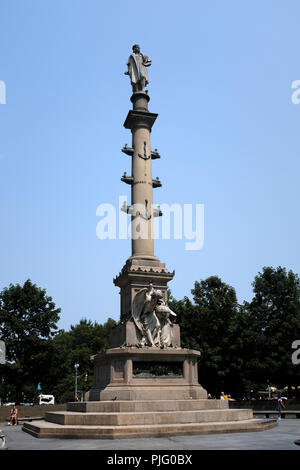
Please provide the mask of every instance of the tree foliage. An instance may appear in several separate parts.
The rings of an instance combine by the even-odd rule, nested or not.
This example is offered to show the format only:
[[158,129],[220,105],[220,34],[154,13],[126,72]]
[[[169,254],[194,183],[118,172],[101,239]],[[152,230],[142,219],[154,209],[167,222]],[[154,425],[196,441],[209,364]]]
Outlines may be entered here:
[[292,353],[291,346],[293,341],[300,338],[300,287],[298,275],[283,268],[264,267],[261,273],[256,276],[253,283],[254,296],[251,302],[245,302],[241,305],[238,304],[234,288],[222,282],[220,278],[213,276],[200,282],[196,281],[192,291],[193,301],[186,297],[179,302],[170,296],[170,305],[177,314],[178,322],[181,326],[182,344],[201,351],[199,366],[199,382],[212,393],[218,395],[222,388],[237,396],[249,395],[251,390],[256,391],[265,389],[268,383],[280,386],[300,386],[300,373],[299,366],[293,364],[291,358]]
[[68,332],[61,329],[53,339],[52,338],[47,373],[41,382],[43,392],[47,394],[53,394],[59,402],[73,401],[75,393],[75,363],[79,363],[78,374],[78,390],[81,390],[83,394],[91,388],[93,376],[93,363],[90,356],[109,348],[109,335],[112,327],[117,324],[110,317],[104,325],[82,318],[78,325],[72,326]]
[[56,401],[63,402],[74,399],[74,363],[79,361],[80,367],[78,371],[78,388],[85,392],[92,386],[93,366],[90,356],[108,348],[110,330],[117,323],[109,318],[104,325],[97,324],[83,318],[78,325],[72,326],[68,332],[62,330],[56,331],[59,318],[60,309],[56,307],[51,297],[47,295],[45,290],[38,287],[29,280],[22,285],[11,285],[0,293],[0,338],[6,342],[7,364],[0,366],[2,381],[0,385],[2,397],[9,394],[10,401],[24,401],[24,395],[31,400],[37,397],[38,393],[37,386],[41,385],[43,393],[54,394]]
[[3,373],[5,373],[10,385],[14,387],[16,397],[16,401],[20,401],[25,388],[30,384],[39,382],[46,371],[47,363],[46,358],[49,345],[49,340],[57,328],[56,323],[59,319],[59,315],[60,309],[56,307],[51,297],[46,295],[46,291],[38,287],[28,279],[23,286],[16,284],[3,289],[0,295],[0,338],[6,342],[7,359],[11,365],[5,367]]
[[298,275],[279,266],[276,270],[271,267],[264,267],[261,273],[256,276],[253,283],[254,296],[251,302],[244,302],[243,311],[245,324],[243,331],[244,354],[247,365],[245,376],[250,383],[263,384],[267,381],[277,384],[282,387],[296,385],[300,385],[300,373],[299,366],[293,364],[291,360],[292,351],[291,346],[294,340],[300,338],[300,284]]

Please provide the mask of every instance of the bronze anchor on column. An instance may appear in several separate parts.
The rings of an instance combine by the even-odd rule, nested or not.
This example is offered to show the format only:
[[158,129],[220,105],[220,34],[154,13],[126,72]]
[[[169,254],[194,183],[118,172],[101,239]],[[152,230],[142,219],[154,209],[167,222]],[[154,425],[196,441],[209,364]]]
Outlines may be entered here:
[[143,219],[148,221],[149,220],[151,219],[152,215],[151,213],[149,217],[148,214],[148,200],[145,200],[145,215],[140,214],[142,213],[139,214],[142,219],[143,217]]
[[145,160],[147,160],[151,158],[151,155],[147,156],[146,149],[146,143],[144,140],[144,156],[143,156],[140,154],[138,154],[139,157]]

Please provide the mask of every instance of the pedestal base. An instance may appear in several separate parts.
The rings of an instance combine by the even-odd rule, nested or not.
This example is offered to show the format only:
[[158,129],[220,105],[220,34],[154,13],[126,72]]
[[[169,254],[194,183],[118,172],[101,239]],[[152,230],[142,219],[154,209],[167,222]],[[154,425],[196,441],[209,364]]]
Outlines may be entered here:
[[95,366],[95,382],[93,387],[88,393],[84,403],[69,403],[65,412],[46,412],[44,421],[31,422],[24,423],[23,430],[32,435],[39,438],[114,439],[148,437],[161,437],[224,432],[238,432],[261,431],[277,426],[277,421],[268,419],[253,419],[253,412],[249,409],[229,409],[227,400],[209,400],[205,390],[198,384],[197,365],[198,351],[178,348],[158,351],[153,348],[116,348],[94,356]]
[[277,421],[268,419],[253,419],[252,409],[229,409],[227,400],[170,400],[130,401],[104,401],[77,403],[69,403],[65,412],[46,412],[44,421],[25,422],[22,430],[35,437],[42,438],[107,439],[115,439],[151,437],[161,437],[216,433],[263,431],[271,428],[277,425]]
[[207,393],[198,382],[198,369],[197,362],[201,352],[179,348],[170,348],[162,349],[150,347],[139,348],[135,347],[109,349],[104,353],[93,356],[94,364],[94,383],[92,388],[85,396],[85,401],[130,400],[166,400],[202,399],[207,398]]

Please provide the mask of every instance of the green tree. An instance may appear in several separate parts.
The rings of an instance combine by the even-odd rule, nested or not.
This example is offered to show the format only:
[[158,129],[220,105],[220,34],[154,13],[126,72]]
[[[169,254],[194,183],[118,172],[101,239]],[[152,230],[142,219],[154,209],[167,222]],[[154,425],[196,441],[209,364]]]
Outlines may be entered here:
[[56,323],[58,322],[60,309],[56,307],[51,297],[46,295],[46,290],[38,287],[28,279],[23,286],[10,284],[9,288],[4,288],[0,294],[0,338],[5,341],[8,365],[3,366],[3,373],[7,381],[14,389],[16,403],[21,401],[25,389],[33,385],[36,386],[42,378],[47,366],[47,352],[49,344],[48,341],[54,333],[57,328]]
[[267,382],[280,386],[300,385],[300,367],[293,364],[291,358],[293,350],[291,348],[293,341],[300,338],[300,283],[298,275],[279,266],[277,269],[270,267],[264,267],[261,273],[256,276],[253,283],[254,296],[251,302],[245,302],[243,306],[244,324],[243,333],[244,353],[246,368],[246,377],[249,383],[255,384],[256,388],[265,386]]
[[109,348],[109,337],[111,329],[116,325],[116,322],[110,318],[102,325],[83,318],[77,325],[71,326],[69,331],[60,330],[56,336],[52,339],[47,372],[41,382],[43,392],[53,394],[57,402],[63,403],[74,400],[75,382],[75,371],[74,364],[79,362],[78,375],[78,388],[84,392],[88,391],[91,388],[93,379],[93,363],[90,356],[104,351]]

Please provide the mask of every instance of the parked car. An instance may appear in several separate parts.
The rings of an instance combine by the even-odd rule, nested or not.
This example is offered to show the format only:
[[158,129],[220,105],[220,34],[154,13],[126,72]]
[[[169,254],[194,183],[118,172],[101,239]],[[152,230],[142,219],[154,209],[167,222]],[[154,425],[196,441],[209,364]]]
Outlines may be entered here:
[[54,405],[54,403],[55,399],[53,395],[48,395],[40,394],[39,397],[39,405]]

